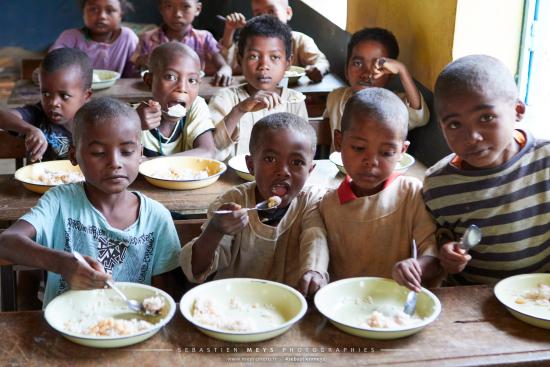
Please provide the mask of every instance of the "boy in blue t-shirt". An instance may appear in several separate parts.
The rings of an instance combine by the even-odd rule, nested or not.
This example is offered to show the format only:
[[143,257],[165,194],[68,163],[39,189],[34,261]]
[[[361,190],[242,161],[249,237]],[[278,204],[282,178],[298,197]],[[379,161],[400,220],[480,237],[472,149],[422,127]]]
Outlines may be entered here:
[[27,154],[31,161],[42,160],[68,159],[69,149],[72,143],[73,118],[78,109],[88,101],[92,94],[91,88],[93,71],[90,59],[83,51],[71,48],[62,48],[50,52],[41,63],[39,79],[41,97],[39,103],[27,105],[10,110],[0,109],[0,129],[11,131],[25,137],[25,142]]
[[[44,305],[69,288],[76,289],[102,288],[108,279],[159,285],[159,275],[177,268],[180,245],[176,230],[168,210],[159,203],[137,192],[131,192],[127,188],[137,177],[142,147],[140,141],[141,130],[139,117],[135,111],[125,103],[109,98],[99,98],[90,102],[80,109],[75,117],[74,144],[71,148],[70,157],[73,164],[79,165],[85,177],[85,182],[62,185],[49,190],[39,201],[37,205],[0,235],[0,257],[15,263],[42,268],[49,271],[44,300]],[[73,255],[73,250],[83,254],[89,266],[81,264]]]

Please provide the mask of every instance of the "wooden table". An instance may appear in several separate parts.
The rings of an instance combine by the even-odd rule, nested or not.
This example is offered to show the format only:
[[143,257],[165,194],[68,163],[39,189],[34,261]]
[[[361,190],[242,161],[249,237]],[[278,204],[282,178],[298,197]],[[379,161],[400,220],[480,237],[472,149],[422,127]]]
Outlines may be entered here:
[[[129,188],[141,192],[149,197],[158,201],[170,210],[185,214],[205,214],[209,205],[217,197],[233,187],[246,181],[238,177],[232,169],[229,169],[213,184],[204,188],[192,190],[185,190],[181,191],[161,189],[150,184],[140,175],[136,181]],[[29,191],[23,187],[21,183],[15,180],[13,175],[0,175],[0,221],[13,221],[17,219],[36,205],[40,195]],[[329,160],[317,160],[317,165],[306,184],[317,185],[328,188],[337,186],[343,177]]]
[[365,339],[345,334],[326,321],[312,306],[304,318],[286,333],[274,339],[259,343],[233,344],[212,339],[201,333],[185,320],[178,311],[169,324],[153,337],[143,343],[119,349],[97,349],[80,346],[65,339],[48,325],[40,311],[5,313],[0,313],[0,324],[4,338],[0,346],[0,365],[23,366],[95,366],[99,365],[126,366],[218,366],[225,362],[231,365],[273,365],[288,366],[301,361],[304,365],[377,366],[381,365],[402,366],[522,366],[529,365],[550,366],[550,334],[547,330],[534,327],[513,318],[495,298],[490,287],[480,286],[442,288],[433,290],[442,302],[442,313],[436,321],[418,334],[402,339],[382,341]]
[[[114,86],[102,90],[94,91],[93,97],[106,96],[114,97],[129,103],[135,103],[152,98],[151,92],[144,82],[139,78],[123,78],[116,81]],[[333,74],[327,74],[321,83],[313,83],[307,78],[302,76],[297,85],[291,87],[305,94],[317,95],[321,95],[325,96],[334,89],[344,85],[343,81]],[[40,98],[40,94],[39,87],[29,80],[18,80],[7,101],[8,105],[21,105],[38,102]],[[208,101],[221,88],[211,85],[212,77],[202,77],[198,94]],[[233,85],[243,84],[244,80],[244,76],[234,76]]]

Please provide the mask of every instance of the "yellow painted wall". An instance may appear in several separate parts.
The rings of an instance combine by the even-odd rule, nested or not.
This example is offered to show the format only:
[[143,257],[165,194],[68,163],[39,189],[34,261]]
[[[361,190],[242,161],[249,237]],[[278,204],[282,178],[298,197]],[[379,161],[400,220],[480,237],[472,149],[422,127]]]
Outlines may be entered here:
[[386,28],[392,31],[398,39],[400,47],[400,61],[404,62],[413,76],[428,88],[432,89],[438,74],[445,65],[452,61],[452,50],[454,34],[457,0],[348,0],[348,15],[347,30],[352,33],[364,27],[379,27]]
[[524,0],[348,0],[348,15],[347,30],[352,33],[364,27],[382,27],[391,30],[397,37],[401,50],[399,59],[406,64],[413,76],[432,90],[438,74],[446,64],[459,57],[470,54],[482,53],[494,56],[502,60],[513,72],[517,72],[521,35]]
[[453,52],[453,59],[472,54],[487,54],[495,57],[504,62],[513,73],[517,73],[523,16],[524,0],[458,0]]

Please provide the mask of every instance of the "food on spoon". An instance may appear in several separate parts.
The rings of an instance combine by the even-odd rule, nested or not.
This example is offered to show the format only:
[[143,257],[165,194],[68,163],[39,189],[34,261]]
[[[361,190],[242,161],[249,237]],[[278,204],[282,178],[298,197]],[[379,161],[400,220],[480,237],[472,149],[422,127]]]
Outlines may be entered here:
[[185,116],[186,114],[186,109],[182,104],[178,103],[178,104],[172,106],[168,108],[167,114],[172,117],[176,117],[180,118]]
[[151,297],[145,298],[142,303],[146,313],[153,314],[159,314],[162,309],[163,309],[164,305],[164,301],[161,297],[157,296],[153,296]]
[[278,206],[281,204],[282,200],[279,196],[272,196],[268,198],[267,203],[267,207],[269,208],[273,208]]

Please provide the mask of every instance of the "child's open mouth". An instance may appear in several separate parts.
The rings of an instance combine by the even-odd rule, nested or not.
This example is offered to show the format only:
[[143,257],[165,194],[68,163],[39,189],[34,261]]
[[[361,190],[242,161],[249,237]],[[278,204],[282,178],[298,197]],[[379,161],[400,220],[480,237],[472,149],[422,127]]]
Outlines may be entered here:
[[288,184],[284,183],[279,183],[281,184],[276,184],[272,186],[271,191],[274,195],[281,197],[283,197],[288,194],[288,193],[290,190],[290,188]]

